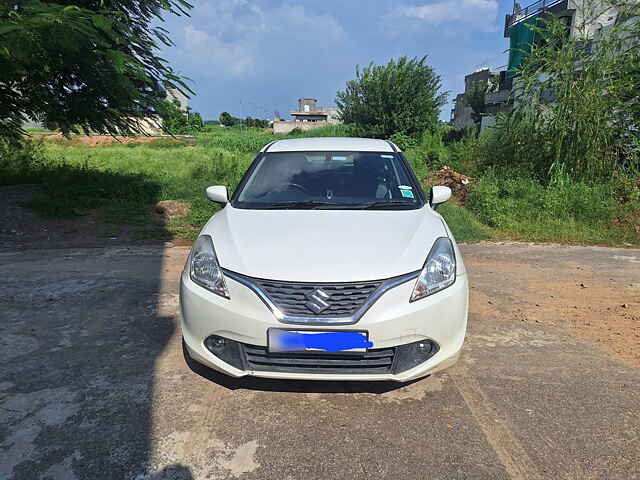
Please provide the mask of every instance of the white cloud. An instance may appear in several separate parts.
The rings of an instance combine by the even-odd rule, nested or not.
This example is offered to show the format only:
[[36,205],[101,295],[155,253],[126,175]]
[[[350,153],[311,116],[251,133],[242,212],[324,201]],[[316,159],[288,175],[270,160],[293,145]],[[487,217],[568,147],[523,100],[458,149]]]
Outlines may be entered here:
[[183,53],[187,55],[192,63],[199,64],[219,65],[223,70],[232,75],[237,75],[244,74],[251,71],[255,63],[255,54],[249,46],[238,43],[227,43],[221,40],[219,37],[197,29],[192,25],[187,25],[183,30],[184,40],[184,44],[182,48]]
[[445,23],[453,22],[470,24],[472,29],[487,31],[494,31],[497,29],[496,20],[498,9],[498,4],[497,0],[444,0],[427,4],[415,6],[407,6],[399,7],[392,12],[392,16],[396,18],[399,17],[433,25],[439,25]]
[[233,76],[257,74],[272,59],[281,59],[283,55],[295,51],[299,53],[302,47],[309,49],[309,55],[313,57],[315,48],[324,51],[329,46],[345,38],[345,33],[342,27],[332,16],[310,14],[301,6],[278,6],[263,8],[249,0],[221,0],[194,7],[188,24],[182,28],[182,37],[173,56],[181,56],[181,63],[188,62],[192,68],[205,69],[213,75]]

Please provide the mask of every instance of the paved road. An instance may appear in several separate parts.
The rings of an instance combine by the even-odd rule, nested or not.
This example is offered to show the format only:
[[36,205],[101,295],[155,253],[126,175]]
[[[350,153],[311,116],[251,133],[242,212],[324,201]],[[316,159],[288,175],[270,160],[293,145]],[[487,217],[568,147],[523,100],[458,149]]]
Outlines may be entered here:
[[177,282],[187,251],[183,248],[131,248],[15,251],[0,253],[0,479],[181,479],[258,478],[291,479],[339,478],[506,479],[640,479],[640,369],[637,355],[640,342],[640,251],[515,245],[472,245],[463,247],[473,283],[469,335],[462,361],[447,372],[409,384],[288,382],[257,380],[232,380],[204,371],[199,374],[185,366],[180,347]]

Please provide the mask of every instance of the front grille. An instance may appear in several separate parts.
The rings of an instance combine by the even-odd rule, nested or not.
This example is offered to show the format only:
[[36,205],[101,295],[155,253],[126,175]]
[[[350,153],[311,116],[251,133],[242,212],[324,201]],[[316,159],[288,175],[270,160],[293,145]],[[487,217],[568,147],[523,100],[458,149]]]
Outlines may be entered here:
[[261,371],[295,373],[359,374],[380,374],[391,373],[395,355],[395,348],[372,349],[362,353],[321,353],[317,352],[283,353],[269,353],[266,347],[242,344],[248,370]]
[[[303,317],[313,316],[318,317],[348,317],[353,315],[366,301],[383,282],[342,283],[324,284],[298,283],[263,280],[253,280],[261,288],[281,312],[288,316]],[[309,306],[310,302],[309,295],[319,289],[329,297],[322,297],[329,306],[319,312],[314,310]]]

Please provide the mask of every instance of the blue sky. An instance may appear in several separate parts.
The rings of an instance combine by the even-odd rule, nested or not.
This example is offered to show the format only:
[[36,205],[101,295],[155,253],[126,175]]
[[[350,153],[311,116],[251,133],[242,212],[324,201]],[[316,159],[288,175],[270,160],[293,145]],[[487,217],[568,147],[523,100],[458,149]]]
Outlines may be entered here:
[[[463,89],[464,75],[486,66],[495,69],[506,64],[508,40],[502,37],[504,15],[512,8],[510,0],[307,0],[296,1],[265,0],[192,0],[194,7],[190,17],[167,17],[164,27],[168,29],[176,45],[161,52],[178,72],[192,79],[191,87],[196,92],[189,104],[206,119],[217,119],[220,112],[227,111],[236,116],[272,118],[275,109],[288,119],[298,97],[315,97],[323,105],[333,105],[336,91],[344,88],[345,82],[354,77],[356,64],[382,63],[399,56],[428,56],[428,61],[442,78],[444,89],[450,91],[450,100]],[[450,104],[443,108],[441,118],[449,119]]]

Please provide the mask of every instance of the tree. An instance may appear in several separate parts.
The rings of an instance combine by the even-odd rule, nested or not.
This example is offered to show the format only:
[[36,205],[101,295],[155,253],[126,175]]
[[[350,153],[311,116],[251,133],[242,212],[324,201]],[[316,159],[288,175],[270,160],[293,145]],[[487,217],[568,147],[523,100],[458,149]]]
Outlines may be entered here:
[[176,135],[181,134],[192,134],[203,130],[204,126],[201,116],[197,111],[192,113],[189,106],[186,112],[180,109],[180,103],[176,100],[171,101],[165,100],[158,111],[162,120],[162,127],[165,132]]
[[247,127],[262,128],[266,128],[269,126],[269,122],[266,120],[255,118],[248,116],[242,123]]
[[0,138],[16,138],[21,135],[21,123],[29,117],[47,124],[56,124],[64,133],[96,131],[112,134],[142,131],[141,118],[154,116],[164,101],[166,88],[176,88],[184,93],[190,91],[183,80],[158,54],[158,47],[173,45],[165,29],[155,25],[165,13],[185,14],[192,7],[184,0],[9,0],[0,3]]
[[222,112],[219,117],[219,120],[221,124],[228,127],[233,126],[238,124],[240,120],[234,117],[227,112]]
[[356,67],[356,79],[347,82],[345,90],[337,92],[336,101],[340,117],[344,123],[353,124],[356,135],[380,138],[388,138],[397,132],[417,139],[425,130],[433,130],[437,125],[440,108],[446,103],[446,93],[441,91],[441,79],[426,62],[426,57],[409,59],[404,56],[396,60],[392,60],[385,66],[371,64],[363,69]]

